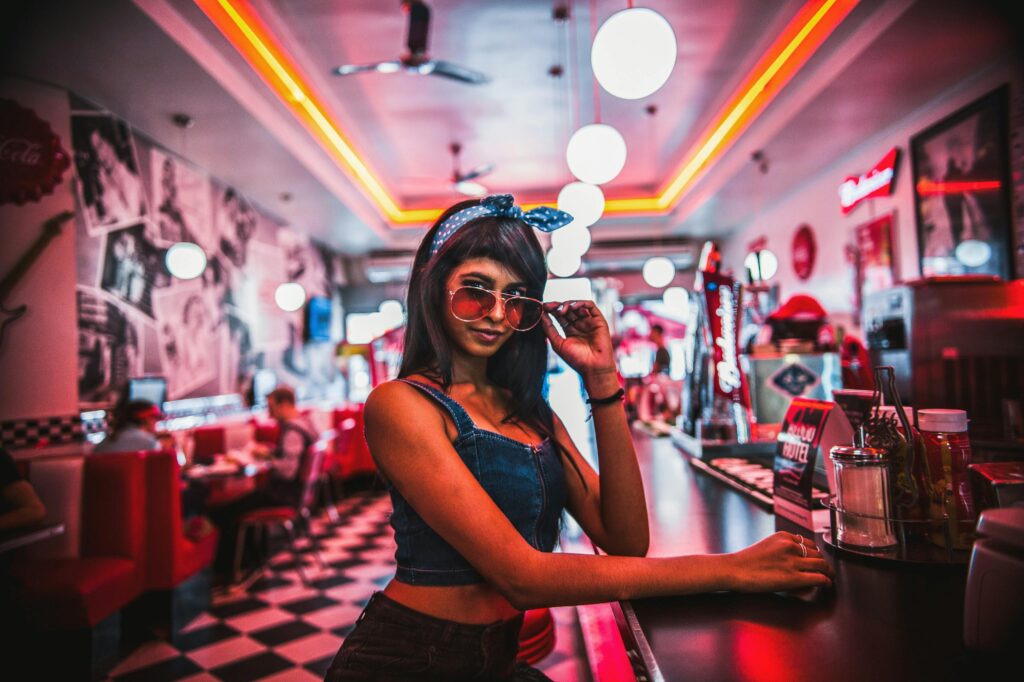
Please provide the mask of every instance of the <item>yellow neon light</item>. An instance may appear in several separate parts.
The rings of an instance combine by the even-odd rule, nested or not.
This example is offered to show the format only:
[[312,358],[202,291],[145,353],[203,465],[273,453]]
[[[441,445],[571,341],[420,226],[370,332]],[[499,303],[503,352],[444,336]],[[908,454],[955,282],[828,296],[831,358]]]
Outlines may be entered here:
[[[432,222],[444,211],[439,208],[402,209],[395,201],[324,110],[316,94],[284,51],[275,50],[276,41],[244,0],[194,0],[211,20],[257,71],[341,167],[349,173],[393,227],[410,227]],[[791,23],[757,64],[761,66],[774,50],[779,50],[770,63],[742,93],[733,97],[731,108],[724,110],[713,127],[685,158],[674,178],[655,196],[615,198],[606,201],[605,214],[665,214],[676,206],[685,192],[710,165],[764,108],[860,0],[810,0],[797,15],[794,21],[808,14],[815,3],[822,3],[796,32]],[[801,47],[806,48],[802,59],[791,60]],[[780,50],[778,44],[792,31],[792,37]],[[771,92],[768,88],[780,73],[784,74]],[[820,27],[815,43],[804,43]],[[216,9],[220,10],[231,24],[225,25]],[[749,84],[756,71],[743,82]],[[830,24],[821,25],[828,16]]]

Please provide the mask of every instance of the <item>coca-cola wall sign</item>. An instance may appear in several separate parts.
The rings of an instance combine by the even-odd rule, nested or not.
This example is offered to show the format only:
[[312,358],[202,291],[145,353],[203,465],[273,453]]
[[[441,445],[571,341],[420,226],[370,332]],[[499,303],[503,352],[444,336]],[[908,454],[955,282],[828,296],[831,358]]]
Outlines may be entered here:
[[844,215],[848,214],[859,204],[866,199],[889,195],[893,191],[900,154],[898,147],[893,147],[871,170],[857,176],[848,176],[838,189],[841,208]]
[[792,260],[794,271],[798,278],[802,280],[810,279],[816,259],[816,242],[812,228],[807,224],[800,225],[794,235],[792,246]]
[[55,186],[61,182],[64,173],[70,165],[70,158],[61,145],[60,139],[52,130],[49,124],[41,119],[30,109],[21,106],[13,100],[0,98],[0,204],[13,203],[20,205],[30,201],[39,201],[43,195],[52,193]]

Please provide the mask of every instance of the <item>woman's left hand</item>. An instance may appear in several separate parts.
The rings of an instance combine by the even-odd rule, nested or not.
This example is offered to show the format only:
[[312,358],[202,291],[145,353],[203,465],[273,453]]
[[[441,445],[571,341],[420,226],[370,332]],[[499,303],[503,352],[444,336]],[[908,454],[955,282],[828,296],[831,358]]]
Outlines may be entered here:
[[[616,368],[611,337],[607,323],[599,309],[592,301],[577,300],[559,303],[549,302],[544,304],[544,314],[541,319],[543,329],[555,352],[568,364],[585,378],[593,374],[614,373]],[[552,317],[557,321],[565,333],[563,338],[552,323]]]

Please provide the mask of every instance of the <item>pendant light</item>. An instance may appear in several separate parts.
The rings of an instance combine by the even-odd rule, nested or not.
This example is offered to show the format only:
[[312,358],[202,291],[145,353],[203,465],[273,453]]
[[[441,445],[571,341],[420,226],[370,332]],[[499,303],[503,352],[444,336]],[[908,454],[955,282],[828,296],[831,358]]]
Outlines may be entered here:
[[624,167],[627,155],[626,144],[621,134],[612,126],[600,123],[594,123],[582,127],[573,134],[567,146],[566,157],[570,170],[576,178],[585,183],[596,185],[605,184],[615,178]]
[[207,265],[207,256],[200,246],[191,242],[179,242],[172,245],[167,251],[165,257],[165,264],[171,275],[180,280],[189,280],[199,277],[204,272]]
[[672,72],[677,58],[677,44],[671,25],[661,14],[648,8],[632,8],[632,1],[629,8],[613,14],[600,28],[594,38],[591,55],[591,62],[595,78],[606,91],[619,98],[633,100],[651,95],[664,85]]
[[286,312],[293,312],[301,308],[305,302],[306,298],[306,293],[302,285],[296,282],[286,282],[281,284],[276,288],[274,296],[275,302],[280,309]]
[[671,260],[666,257],[661,256],[657,256],[648,259],[644,264],[642,268],[642,275],[645,282],[650,286],[656,288],[666,287],[674,279],[676,272],[675,267]]

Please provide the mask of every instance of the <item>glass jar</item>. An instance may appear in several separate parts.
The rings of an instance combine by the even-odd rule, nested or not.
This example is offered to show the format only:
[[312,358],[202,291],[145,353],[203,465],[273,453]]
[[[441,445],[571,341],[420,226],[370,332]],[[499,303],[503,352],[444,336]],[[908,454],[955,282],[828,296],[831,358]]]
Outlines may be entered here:
[[929,516],[936,525],[932,535],[933,542],[942,546],[947,545],[947,533],[953,549],[966,549],[970,547],[976,515],[968,477],[968,467],[972,459],[970,443],[967,432],[967,412],[962,410],[940,409],[925,409],[918,412],[919,425],[929,485]]
[[888,458],[884,450],[859,446],[834,446],[830,452],[836,486],[836,538],[839,545],[853,548],[877,550],[891,548],[897,544],[890,504],[890,475]]

